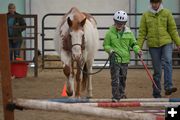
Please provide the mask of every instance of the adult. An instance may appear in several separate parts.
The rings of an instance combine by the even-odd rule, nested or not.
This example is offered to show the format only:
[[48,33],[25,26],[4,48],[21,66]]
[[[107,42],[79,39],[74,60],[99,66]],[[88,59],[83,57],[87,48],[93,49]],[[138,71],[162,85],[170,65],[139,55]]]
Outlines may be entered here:
[[172,44],[174,41],[178,49],[180,49],[180,39],[177,30],[175,21],[170,10],[163,8],[162,0],[150,0],[149,10],[147,12],[143,13],[140,24],[139,34],[138,39],[138,44],[142,49],[144,41],[146,38],[149,49],[150,54],[152,59],[152,63],[154,71],[153,78],[156,84],[159,89],[157,89],[153,84],[153,93],[152,93],[154,98],[161,98],[161,85],[162,65],[164,69],[164,85],[165,95],[171,95],[172,93],[177,91],[177,87],[173,87],[172,78],[172,51],[173,49]]
[[[20,14],[16,12],[16,7],[14,3],[9,3],[8,8],[7,18],[8,28],[9,43],[9,47],[12,48],[20,48],[22,44],[22,33],[25,29],[26,23],[24,19],[22,18]],[[16,59],[16,58],[20,57],[20,50],[10,50],[10,60]],[[15,26],[22,26],[22,28],[15,28]]]

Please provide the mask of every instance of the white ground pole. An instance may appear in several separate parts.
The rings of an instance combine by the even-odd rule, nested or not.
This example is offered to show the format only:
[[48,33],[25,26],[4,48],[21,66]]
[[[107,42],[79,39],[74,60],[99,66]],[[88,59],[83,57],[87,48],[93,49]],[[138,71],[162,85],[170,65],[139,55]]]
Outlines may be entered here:
[[25,99],[15,99],[14,102],[17,106],[22,107],[25,109],[34,109],[38,110],[55,111],[63,111],[75,113],[89,115],[99,116],[107,118],[120,119],[137,120],[157,120],[157,116],[152,114],[146,113],[135,113],[130,111],[116,110],[101,108],[89,106],[84,105],[80,104],[74,104],[62,103],[46,101],[39,100]]

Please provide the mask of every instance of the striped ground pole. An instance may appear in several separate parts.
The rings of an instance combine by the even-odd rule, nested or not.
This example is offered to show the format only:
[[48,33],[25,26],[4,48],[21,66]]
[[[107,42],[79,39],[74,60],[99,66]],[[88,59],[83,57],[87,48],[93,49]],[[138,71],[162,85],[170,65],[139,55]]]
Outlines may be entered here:
[[97,107],[177,107],[179,104],[180,106],[180,102],[99,102],[97,103],[76,103],[74,104],[87,105]]
[[154,110],[156,109],[151,110],[147,109],[149,110],[133,110],[133,112],[135,112],[142,113],[140,112],[145,113],[143,112],[148,113],[165,113],[165,110]]
[[[99,102],[110,102],[113,100],[111,99],[87,99],[83,98],[85,99],[81,98],[83,99],[71,98],[58,98],[54,99],[49,99],[47,100],[56,102],[71,103],[92,103],[96,102],[94,103]],[[120,102],[180,102],[180,98],[130,98],[128,99],[121,99]]]
[[133,112],[138,113],[151,113],[155,115],[161,116],[165,116],[165,110],[158,110],[152,109],[154,110],[132,110]]

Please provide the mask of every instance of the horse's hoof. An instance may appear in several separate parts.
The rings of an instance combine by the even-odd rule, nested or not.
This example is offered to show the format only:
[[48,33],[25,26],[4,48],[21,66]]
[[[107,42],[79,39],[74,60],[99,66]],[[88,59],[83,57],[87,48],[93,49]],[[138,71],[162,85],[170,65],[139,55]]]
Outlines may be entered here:
[[94,97],[90,96],[87,96],[86,99],[92,99]]
[[76,100],[77,99],[81,99],[81,96],[77,96],[75,95]]
[[66,91],[66,92],[68,96],[72,96],[73,94],[73,92],[70,92]]

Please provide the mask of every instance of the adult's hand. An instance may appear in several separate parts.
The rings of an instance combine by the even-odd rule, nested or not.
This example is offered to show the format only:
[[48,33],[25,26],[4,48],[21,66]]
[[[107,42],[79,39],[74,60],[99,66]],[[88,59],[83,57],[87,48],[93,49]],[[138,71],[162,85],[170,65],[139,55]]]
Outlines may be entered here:
[[179,58],[180,56],[180,46],[177,46],[178,54]]
[[138,54],[139,58],[142,58],[143,53],[142,50],[139,50]]
[[180,54],[180,46],[177,46],[178,51]]

